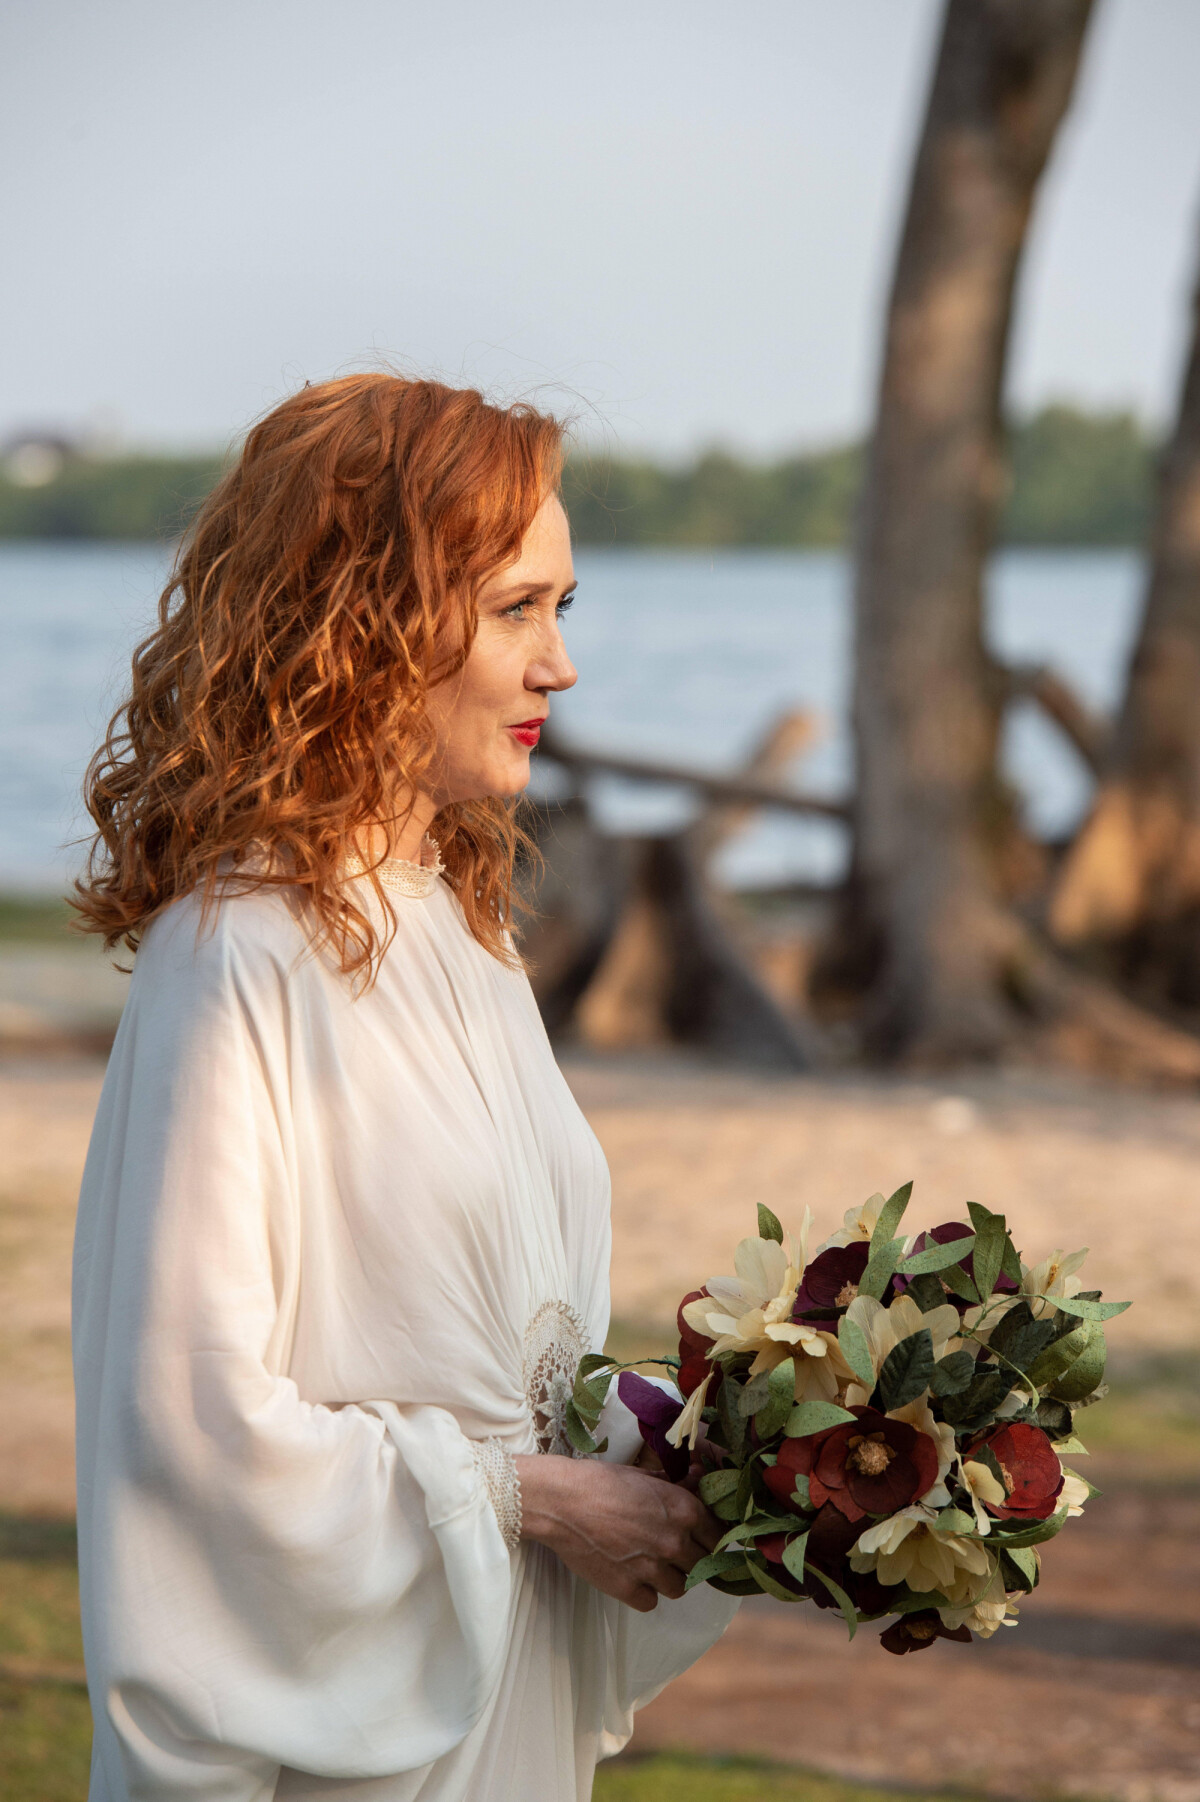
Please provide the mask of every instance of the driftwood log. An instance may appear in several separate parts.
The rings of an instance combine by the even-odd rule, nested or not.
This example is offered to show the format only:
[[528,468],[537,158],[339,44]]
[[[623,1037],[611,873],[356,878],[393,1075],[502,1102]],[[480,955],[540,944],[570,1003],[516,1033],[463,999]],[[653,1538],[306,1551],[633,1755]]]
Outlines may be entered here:
[[746,1066],[783,1070],[810,1069],[818,1057],[816,1033],[799,1014],[782,1006],[758,976],[706,871],[711,854],[763,804],[825,814],[842,812],[835,802],[793,793],[773,778],[814,735],[811,716],[791,713],[773,727],[743,772],[733,778],[713,777],[694,770],[589,752],[551,738],[542,751],[576,777],[597,770],[650,780],[687,782],[707,801],[697,820],[681,832],[640,838],[604,836],[591,828],[581,795],[532,807],[532,829],[544,867],[536,891],[536,911],[523,943],[539,1005],[551,1034],[571,1034],[596,1049],[629,1050],[679,1043]]

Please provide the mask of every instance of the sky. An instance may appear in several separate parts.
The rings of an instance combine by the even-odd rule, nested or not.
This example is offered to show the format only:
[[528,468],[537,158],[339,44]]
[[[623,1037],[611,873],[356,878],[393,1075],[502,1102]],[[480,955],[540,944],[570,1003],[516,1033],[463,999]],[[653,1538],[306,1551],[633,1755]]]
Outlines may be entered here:
[[[882,311],[940,21],[940,0],[614,0],[600,8],[525,0],[116,0],[11,0],[0,12],[0,230],[8,271],[0,290],[0,438],[20,429],[84,429],[135,445],[188,448],[222,445],[301,382],[383,361],[573,410],[583,436],[675,458],[715,441],[758,456],[858,435],[870,420]],[[1200,7],[1195,0],[1098,0],[1081,81],[1040,197],[1022,279],[1009,389],[1017,410],[1061,398],[1097,408],[1131,407],[1155,425],[1169,418],[1200,231]]]

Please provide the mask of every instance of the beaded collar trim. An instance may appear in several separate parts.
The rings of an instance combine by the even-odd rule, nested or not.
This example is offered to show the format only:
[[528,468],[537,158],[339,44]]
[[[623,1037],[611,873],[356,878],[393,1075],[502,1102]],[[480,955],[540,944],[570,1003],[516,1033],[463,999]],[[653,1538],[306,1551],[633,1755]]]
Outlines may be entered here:
[[[444,869],[437,842],[427,835],[422,843],[420,863],[403,859],[387,859],[375,866],[373,872],[383,886],[395,892],[414,898],[425,898],[432,894]],[[346,861],[347,873],[352,876],[360,876],[368,873],[368,865],[356,854],[351,852]]]

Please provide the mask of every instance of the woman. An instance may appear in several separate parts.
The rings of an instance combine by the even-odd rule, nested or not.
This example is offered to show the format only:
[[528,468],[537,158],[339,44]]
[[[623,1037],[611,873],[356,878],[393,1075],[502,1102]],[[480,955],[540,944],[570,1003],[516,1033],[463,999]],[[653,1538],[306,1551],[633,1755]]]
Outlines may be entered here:
[[519,832],[512,814],[551,695],[576,681],[558,627],[574,585],[567,524],[556,493],[562,434],[552,419],[431,383],[361,375],[306,389],[264,419],[188,535],[153,633],[134,656],[132,693],[89,772],[88,802],[99,831],[77,902],[86,926],[138,951],[82,1183],[74,1284],[81,1585],[95,1733],[91,1802],[353,1798],[358,1802],[563,1802],[589,1796],[595,1760],[625,1743],[635,1709],[720,1635],[734,1604],[683,1579],[720,1530],[694,1495],[636,1467],[637,1429],[616,1401],[609,1405],[607,1460],[571,1458],[561,1408],[576,1363],[608,1330],[609,1184],[601,1153],[556,1068],[506,925]]

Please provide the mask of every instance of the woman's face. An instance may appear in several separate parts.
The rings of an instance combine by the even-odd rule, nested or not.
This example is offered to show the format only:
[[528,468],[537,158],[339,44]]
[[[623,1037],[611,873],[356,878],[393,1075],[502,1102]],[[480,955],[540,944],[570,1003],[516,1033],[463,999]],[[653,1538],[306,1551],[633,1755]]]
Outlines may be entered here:
[[428,705],[441,753],[430,773],[437,807],[490,796],[512,796],[525,788],[530,778],[530,755],[538,740],[538,728],[549,712],[549,693],[570,688],[578,677],[564,646],[559,624],[575,588],[568,522],[557,496],[548,496],[523,539],[517,560],[488,579],[478,598],[478,629],[463,668],[431,691]]

